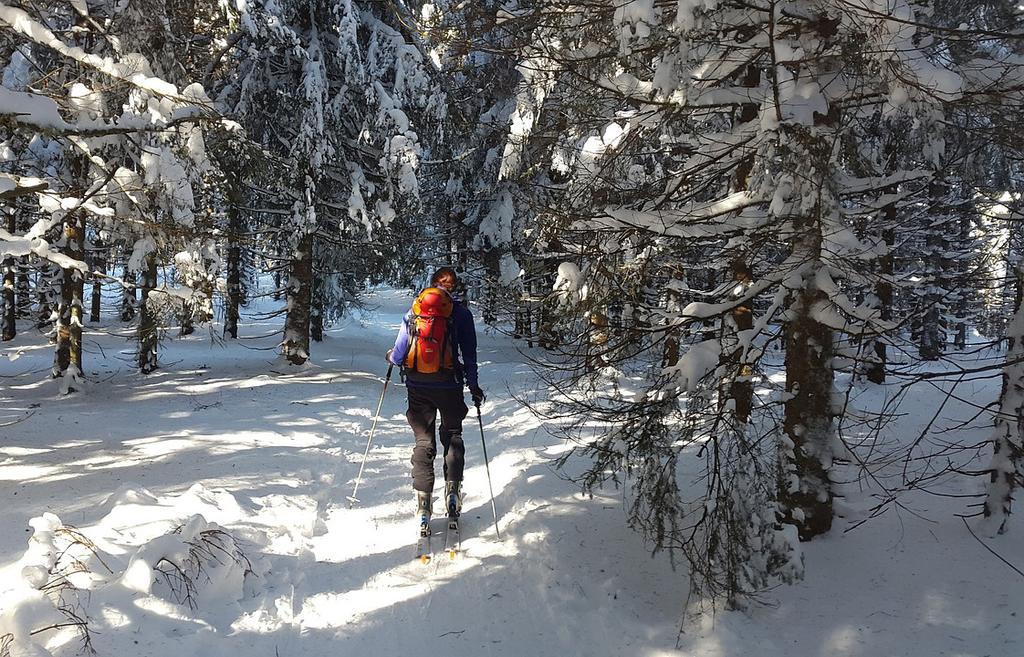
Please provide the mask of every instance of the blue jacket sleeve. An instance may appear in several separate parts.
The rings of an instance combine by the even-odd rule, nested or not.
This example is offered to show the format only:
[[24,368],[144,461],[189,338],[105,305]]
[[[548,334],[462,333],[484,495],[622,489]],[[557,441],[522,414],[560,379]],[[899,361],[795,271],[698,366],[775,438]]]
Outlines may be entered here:
[[466,384],[470,387],[478,386],[477,341],[472,313],[464,306],[459,306],[460,312],[458,318],[457,335],[459,350],[461,357]]
[[410,339],[408,331],[409,315],[403,318],[391,355],[390,362],[396,365],[402,365],[407,355],[410,344]]

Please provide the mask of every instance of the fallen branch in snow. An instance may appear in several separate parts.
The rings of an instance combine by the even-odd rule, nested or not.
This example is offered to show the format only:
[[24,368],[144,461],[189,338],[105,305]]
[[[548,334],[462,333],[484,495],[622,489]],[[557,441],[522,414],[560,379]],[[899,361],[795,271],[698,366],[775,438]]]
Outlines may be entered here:
[[[36,618],[44,623],[27,631],[27,636],[32,637],[48,632],[71,628],[76,629],[82,644],[82,650],[95,655],[84,607],[79,597],[81,589],[70,580],[75,574],[91,572],[87,560],[91,556],[111,572],[110,568],[103,560],[96,545],[75,528],[65,525],[54,517],[52,523],[42,531],[38,525],[34,537],[40,536],[40,545],[45,546],[45,561],[49,562],[48,567],[42,563],[31,569],[41,573],[45,579],[35,581],[32,586],[43,598],[48,599],[55,614]],[[10,654],[10,646],[25,640],[25,636],[20,637],[0,638],[0,657]],[[81,554],[84,548],[88,556]]]
[[[68,546],[57,555],[58,563],[74,547],[79,546],[84,548],[89,551],[94,558],[111,574],[114,572],[106,562],[102,559],[98,547],[75,527],[68,525],[63,525],[55,531],[55,535],[67,538],[69,542]],[[80,570],[88,570],[87,566],[76,558],[73,563],[76,568]]]
[[993,555],[1018,574],[1024,577],[1024,572],[1020,569],[996,552],[976,535],[964,516],[960,516],[971,535],[988,551]]
[[177,603],[186,604],[193,611],[197,609],[196,598],[197,590],[194,579],[184,568],[167,558],[163,558],[154,566],[154,570],[163,575],[165,582],[173,595]]
[[69,605],[61,601],[55,605],[60,612],[70,619],[66,622],[60,623],[56,623],[30,631],[30,636],[34,636],[48,631],[59,630],[64,628],[73,627],[79,631],[82,639],[82,646],[83,650],[93,655],[97,654],[91,642],[91,634],[89,631],[86,618],[79,614]]
[[[32,410],[24,416],[18,419],[0,424],[0,428],[5,427],[12,426],[20,423],[26,420],[34,415],[36,411]],[[0,657],[2,657],[2,653],[0,653]]]

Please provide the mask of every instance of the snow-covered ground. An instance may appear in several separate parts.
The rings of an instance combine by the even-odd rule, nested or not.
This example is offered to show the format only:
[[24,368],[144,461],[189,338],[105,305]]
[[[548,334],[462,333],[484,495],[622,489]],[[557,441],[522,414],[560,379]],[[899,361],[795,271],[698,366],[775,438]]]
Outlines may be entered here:
[[[468,417],[463,557],[423,565],[413,559],[416,533],[408,461],[412,440],[404,418],[404,388],[391,381],[355,507],[348,503],[386,371],[383,355],[411,298],[404,292],[378,291],[366,299],[371,307],[330,331],[308,367],[293,372],[275,360],[273,326],[252,319],[236,344],[213,344],[205,334],[167,340],[161,350],[162,369],[146,377],[133,371],[131,346],[116,323],[88,327],[87,392],[63,399],[47,374],[53,351],[38,332],[29,329],[0,351],[0,479],[6,492],[0,522],[0,634],[16,633],[11,655],[74,654],[82,648],[77,630],[29,632],[66,620],[37,589],[62,568],[79,592],[66,591],[65,603],[88,623],[92,646],[100,655],[308,655],[691,655],[697,657],[860,657],[913,656],[1012,657],[1024,653],[1024,580],[986,551],[954,514],[964,510],[964,499],[912,495],[906,503],[926,519],[894,509],[846,534],[842,520],[829,536],[806,545],[807,579],[771,592],[775,605],[716,615],[678,629],[687,589],[686,578],[627,528],[620,490],[585,498],[549,464],[566,448],[509,394],[535,391],[537,382],[513,342],[497,334],[481,335],[481,381],[489,395],[483,418],[502,538],[495,537],[476,417]],[[922,388],[897,429],[913,436],[942,398]],[[1024,566],[1024,523],[1016,518],[1010,535],[984,541],[1019,567]],[[968,407],[949,405],[946,424],[975,414]],[[991,402],[997,381],[972,392],[977,403]],[[966,482],[958,492],[973,492],[980,482]],[[196,586],[188,589],[179,566]]]

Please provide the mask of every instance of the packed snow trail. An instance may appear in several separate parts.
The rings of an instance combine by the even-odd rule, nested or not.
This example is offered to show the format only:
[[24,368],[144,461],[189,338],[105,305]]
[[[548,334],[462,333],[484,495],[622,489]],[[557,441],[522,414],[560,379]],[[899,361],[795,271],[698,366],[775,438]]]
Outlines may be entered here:
[[[389,385],[355,505],[348,505],[387,368],[384,357],[410,298],[408,293],[387,291],[367,299],[380,308],[349,320],[316,346],[312,366],[295,369],[279,363],[270,349],[277,337],[211,346],[207,335],[168,340],[160,356],[164,367],[146,378],[135,373],[119,327],[90,331],[86,370],[94,382],[86,395],[57,399],[55,386],[41,373],[51,356],[44,337],[27,333],[5,350],[2,374],[17,376],[3,403],[3,422],[32,414],[4,433],[0,474],[12,485],[13,502],[0,512],[5,527],[28,527],[28,520],[49,511],[93,540],[115,573],[94,587],[89,610],[93,647],[101,654],[264,654],[297,655],[392,654],[499,655],[654,652],[674,645],[674,620],[683,589],[665,561],[643,558],[639,573],[616,564],[623,553],[647,554],[640,539],[626,528],[619,500],[584,499],[552,470],[549,460],[562,448],[508,392],[531,392],[536,382],[515,346],[502,336],[480,333],[481,380],[490,397],[482,408],[502,539],[495,534],[475,412],[464,423],[467,456],[459,556],[453,560],[442,554],[443,530],[438,531],[435,559],[425,567],[413,559],[416,527],[409,461],[413,440],[405,419],[405,391],[396,374]],[[236,591],[223,591],[218,604],[192,610],[155,584],[151,593],[123,590],[121,574],[143,545],[168,535],[195,514],[226,529],[247,549],[259,572]],[[20,558],[32,533],[18,530],[0,536],[1,589],[22,579]],[[256,323],[242,328],[248,335],[265,335],[276,327]],[[440,475],[435,496],[435,521],[443,521]],[[54,654],[71,654],[79,645],[74,638]],[[624,612],[632,623],[608,624]]]
[[[0,424],[22,420],[0,429],[0,476],[9,492],[0,519],[0,636],[45,625],[47,611],[30,584],[44,575],[62,524],[75,526],[95,546],[90,575],[74,575],[74,584],[91,592],[82,598],[93,646],[100,655],[280,655],[284,657],[338,655],[576,655],[833,657],[1014,655],[1024,639],[1018,615],[1024,597],[952,516],[953,501],[931,509],[938,525],[890,513],[846,536],[839,530],[807,546],[808,580],[773,592],[779,606],[717,615],[712,623],[688,626],[675,650],[687,579],[626,527],[622,492],[610,489],[589,499],[552,469],[550,461],[566,447],[509,394],[531,392],[539,385],[513,343],[498,334],[481,333],[481,381],[489,396],[482,412],[502,538],[495,536],[478,428],[471,413],[464,425],[467,455],[459,557],[415,561],[416,524],[409,461],[413,439],[405,421],[405,388],[389,386],[354,507],[348,503],[383,384],[386,351],[411,297],[407,292],[380,291],[367,300],[373,307],[329,332],[309,367],[290,368],[274,360],[275,325],[255,321],[242,327],[243,335],[265,337],[217,345],[200,335],[168,340],[161,354],[163,368],[146,377],[132,370],[131,347],[116,324],[87,328],[86,372],[93,383],[86,394],[58,399],[56,383],[46,378],[53,351],[43,335],[29,331],[3,346]],[[192,605],[179,601],[160,568],[205,540],[243,551],[250,562],[207,561]],[[31,637],[56,655],[75,655],[81,644],[69,629]],[[996,546],[1009,556],[1024,554],[1019,531]]]

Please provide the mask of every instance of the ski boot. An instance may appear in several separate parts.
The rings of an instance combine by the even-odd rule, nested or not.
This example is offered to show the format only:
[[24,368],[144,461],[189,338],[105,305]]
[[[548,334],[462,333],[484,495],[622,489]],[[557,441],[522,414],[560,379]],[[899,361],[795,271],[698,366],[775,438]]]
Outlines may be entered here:
[[447,481],[445,487],[445,501],[447,514],[449,518],[458,518],[461,512],[462,500],[461,485],[461,481]]
[[445,502],[448,522],[445,534],[445,551],[453,561],[461,550],[461,543],[459,521],[462,503],[461,481],[447,481],[445,488]]
[[420,537],[426,537],[430,535],[431,501],[431,494],[427,492],[417,491],[417,508],[416,515],[420,523]]

